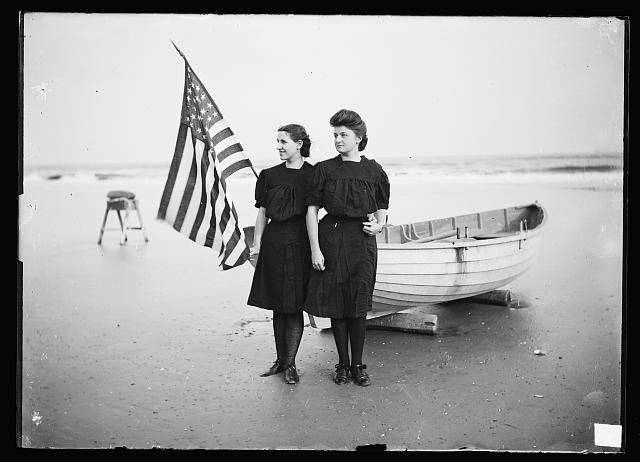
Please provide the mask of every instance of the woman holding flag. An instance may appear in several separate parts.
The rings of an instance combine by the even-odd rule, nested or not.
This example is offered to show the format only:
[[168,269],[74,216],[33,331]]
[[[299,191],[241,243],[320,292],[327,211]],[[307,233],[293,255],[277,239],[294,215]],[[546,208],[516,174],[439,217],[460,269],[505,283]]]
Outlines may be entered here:
[[[311,249],[313,270],[311,274],[304,310],[315,316],[331,318],[331,324],[338,355],[334,380],[338,384],[345,384],[350,376],[357,385],[368,386],[370,382],[362,356],[365,337],[367,312],[372,310],[372,296],[376,278],[377,256],[376,234],[380,233],[386,220],[386,210],[389,204],[390,186],[386,173],[378,163],[361,155],[368,141],[366,124],[356,112],[342,109],[331,117],[330,122],[334,132],[334,145],[339,154],[331,159],[319,162],[315,165],[306,201],[307,207],[307,226]],[[318,224],[318,212],[323,206],[327,213]],[[351,360],[349,356],[349,343],[351,347]]]
[[264,377],[284,372],[284,381],[292,385],[299,381],[295,360],[303,332],[303,308],[311,266],[310,249],[305,220],[306,211],[305,192],[313,167],[304,160],[310,155],[310,140],[303,125],[291,124],[278,128],[277,149],[282,163],[260,171],[255,188],[255,205],[258,209],[255,227],[253,246],[250,251],[251,259],[257,258],[248,304],[273,311],[273,326],[276,350],[276,360],[268,370],[260,375]]

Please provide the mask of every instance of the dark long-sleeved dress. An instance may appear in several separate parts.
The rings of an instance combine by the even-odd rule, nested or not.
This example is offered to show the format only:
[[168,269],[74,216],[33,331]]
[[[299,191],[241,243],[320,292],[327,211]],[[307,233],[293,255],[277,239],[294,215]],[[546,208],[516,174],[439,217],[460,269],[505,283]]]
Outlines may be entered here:
[[315,316],[337,318],[362,317],[372,309],[372,296],[376,278],[377,252],[376,237],[364,233],[362,223],[368,221],[367,215],[381,209],[388,209],[390,190],[388,177],[380,165],[362,155],[359,162],[345,161],[339,156],[315,164],[305,204],[324,207],[327,213],[320,221],[318,227],[319,245],[325,259],[325,271],[312,269],[305,304],[305,311]]
[[314,167],[306,162],[298,169],[290,169],[283,163],[261,171],[257,181],[255,190],[256,208],[265,207],[266,216],[269,220],[263,232],[260,250],[257,260],[248,301],[249,305],[284,313],[293,313],[302,311],[311,267],[310,250],[305,218],[306,214],[305,193],[309,179]]

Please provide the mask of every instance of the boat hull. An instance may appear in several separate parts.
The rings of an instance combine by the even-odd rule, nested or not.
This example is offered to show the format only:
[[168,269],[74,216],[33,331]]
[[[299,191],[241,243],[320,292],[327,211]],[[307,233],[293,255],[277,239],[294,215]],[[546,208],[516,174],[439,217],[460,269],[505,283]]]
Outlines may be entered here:
[[[491,230],[497,235],[491,238],[468,239],[455,237],[448,239],[416,244],[409,242],[378,242],[378,261],[376,281],[373,296],[374,304],[373,317],[379,312],[387,312],[394,309],[399,310],[415,306],[440,303],[474,296],[501,288],[520,276],[531,267],[538,255],[542,238],[542,230],[546,217],[540,205],[531,205],[514,209],[530,209],[528,216],[540,216],[539,222],[533,222],[534,229],[520,228],[512,222],[505,221]],[[503,210],[484,212],[491,216],[508,216],[516,212]],[[468,221],[482,222],[481,213],[456,218],[461,221],[468,216]],[[482,231],[479,227],[466,233],[482,237]]]

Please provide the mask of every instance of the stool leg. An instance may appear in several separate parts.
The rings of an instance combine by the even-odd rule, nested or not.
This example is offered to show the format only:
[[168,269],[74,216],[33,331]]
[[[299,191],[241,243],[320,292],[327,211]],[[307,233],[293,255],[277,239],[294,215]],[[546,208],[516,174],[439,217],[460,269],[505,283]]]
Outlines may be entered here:
[[109,210],[109,208],[107,205],[105,212],[101,228],[99,237],[98,244],[101,245],[101,243],[104,232],[107,219]]
[[141,230],[142,231],[145,242],[148,242],[148,239],[144,225],[142,220],[140,211],[138,207],[138,203],[137,200],[134,200],[134,203],[138,218]]
[[128,240],[127,233],[127,225],[126,223],[129,217],[129,208],[125,209],[125,214],[122,225],[123,231],[122,229],[122,234],[120,242],[120,245],[124,245]]
[[117,213],[119,221],[121,228],[121,235],[120,244],[123,245],[126,234],[124,226],[124,223],[119,209],[118,211],[117,209]]

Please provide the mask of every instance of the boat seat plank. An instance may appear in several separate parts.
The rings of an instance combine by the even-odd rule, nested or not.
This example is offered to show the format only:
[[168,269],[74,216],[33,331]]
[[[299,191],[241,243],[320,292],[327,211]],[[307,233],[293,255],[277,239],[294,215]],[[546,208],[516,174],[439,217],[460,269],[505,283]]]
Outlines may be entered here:
[[447,242],[451,243],[468,242],[475,241],[476,239],[472,237],[468,238],[460,238],[452,237],[450,238],[445,238],[436,240],[430,242],[438,243]]
[[489,239],[505,237],[516,235],[519,231],[502,231],[504,232],[484,233],[486,234],[475,235],[474,237],[477,239]]
[[410,240],[412,241],[408,241],[413,244],[430,242],[454,236],[457,234],[457,230],[447,230],[449,231],[442,232],[432,236],[427,236],[416,239]]

